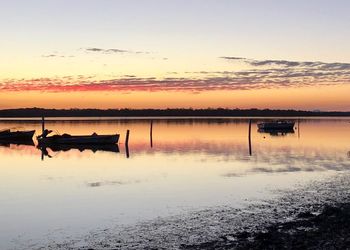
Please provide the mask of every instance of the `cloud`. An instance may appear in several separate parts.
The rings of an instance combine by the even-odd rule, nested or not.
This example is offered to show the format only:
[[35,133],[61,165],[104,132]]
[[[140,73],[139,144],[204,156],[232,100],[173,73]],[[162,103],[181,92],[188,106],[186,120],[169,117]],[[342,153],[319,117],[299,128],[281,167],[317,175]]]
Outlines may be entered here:
[[135,180],[131,181],[102,181],[90,182],[86,183],[86,186],[91,187],[99,187],[104,186],[119,185],[136,184],[141,182],[141,180]]
[[248,58],[238,57],[227,56],[224,56],[220,57],[221,59],[232,60],[245,60]]
[[149,52],[139,51],[135,51],[122,49],[114,48],[105,49],[101,48],[91,47],[89,48],[88,48],[83,49],[87,52],[98,52],[106,54],[122,54],[126,53],[137,54],[149,54]]
[[261,60],[249,59],[241,57],[222,56],[221,59],[236,61],[239,60],[244,62],[249,65],[254,67],[269,66],[291,67],[298,68],[302,68],[311,69],[309,68],[324,70],[332,70],[330,69],[339,70],[349,70],[350,68],[350,63],[338,63],[340,62],[332,63],[328,63],[317,61],[314,62],[310,61],[299,61],[277,60]]
[[47,55],[43,55],[40,57],[49,58],[71,58],[75,56],[69,55],[70,56],[63,55],[53,54],[49,54]]
[[42,57],[50,58],[51,57],[58,57],[58,55],[54,54],[51,54],[47,55],[42,55]]
[[[23,79],[7,79],[0,81],[0,91],[34,91],[53,92],[96,91],[120,91],[124,92],[139,91],[189,91],[193,93],[199,93],[203,91],[218,90],[241,90],[258,89],[281,88],[291,87],[295,88],[309,86],[339,85],[350,84],[350,63],[344,63],[304,62],[298,62],[282,60],[265,60],[261,61],[244,59],[251,67],[243,70],[210,71],[188,72],[176,74],[172,77],[139,77],[135,75],[128,75],[117,78],[111,78],[103,79],[92,76],[72,76],[49,78]],[[112,49],[104,50],[97,48],[90,48],[91,50],[101,52],[108,51]]]

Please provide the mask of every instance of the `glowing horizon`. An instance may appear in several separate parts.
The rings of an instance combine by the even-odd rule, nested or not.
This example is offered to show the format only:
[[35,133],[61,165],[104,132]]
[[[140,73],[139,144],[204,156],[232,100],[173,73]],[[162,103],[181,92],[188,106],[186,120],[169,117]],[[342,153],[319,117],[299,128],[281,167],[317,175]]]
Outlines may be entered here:
[[336,5],[326,1],[306,3],[300,0],[287,3],[272,1],[266,3],[241,1],[178,1],[170,3],[154,0],[142,2],[134,1],[115,1],[78,0],[73,3],[66,0],[49,2],[36,0],[29,4],[18,0],[2,4],[1,27],[5,38],[0,49],[2,56],[0,63],[0,109],[26,107],[65,108],[254,108],[350,111],[350,51],[347,44],[350,34],[347,28],[350,22],[346,9],[350,7],[347,1],[338,1]]

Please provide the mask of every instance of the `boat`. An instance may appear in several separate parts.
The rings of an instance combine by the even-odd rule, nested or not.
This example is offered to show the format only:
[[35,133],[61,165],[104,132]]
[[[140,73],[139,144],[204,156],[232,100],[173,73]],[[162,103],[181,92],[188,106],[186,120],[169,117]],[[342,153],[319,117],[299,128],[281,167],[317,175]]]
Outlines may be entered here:
[[99,135],[95,133],[91,135],[75,135],[65,134],[61,135],[45,136],[52,132],[47,130],[47,131],[44,136],[42,135],[37,137],[38,143],[40,145],[85,145],[83,144],[90,145],[97,145],[110,144],[114,144],[118,143],[119,138],[119,134],[109,135]]
[[294,130],[294,126],[295,122],[291,121],[276,120],[278,121],[262,122],[258,123],[257,125],[259,129],[268,130]]
[[12,131],[9,129],[4,130],[0,131],[0,140],[9,140],[13,141],[20,140],[32,140],[33,135],[34,137],[35,130],[25,131]]

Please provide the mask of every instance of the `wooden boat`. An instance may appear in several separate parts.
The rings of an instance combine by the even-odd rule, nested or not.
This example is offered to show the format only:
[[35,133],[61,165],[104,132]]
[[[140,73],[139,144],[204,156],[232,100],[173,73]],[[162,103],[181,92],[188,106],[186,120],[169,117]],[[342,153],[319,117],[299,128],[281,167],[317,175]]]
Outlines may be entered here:
[[279,120],[277,121],[265,122],[261,122],[257,124],[257,125],[259,129],[270,130],[275,130],[273,129],[280,130],[294,130],[294,126],[295,122],[291,121],[285,121]]
[[9,129],[4,130],[0,131],[0,140],[10,140],[14,141],[19,140],[32,140],[33,135],[34,137],[35,130],[27,131],[12,131]]
[[63,145],[94,145],[111,144],[115,144],[118,142],[119,138],[119,134],[111,135],[98,135],[94,133],[95,134],[89,135],[71,135],[67,134],[59,135],[55,135],[47,137],[38,137],[38,143],[41,145],[54,145],[58,144]]

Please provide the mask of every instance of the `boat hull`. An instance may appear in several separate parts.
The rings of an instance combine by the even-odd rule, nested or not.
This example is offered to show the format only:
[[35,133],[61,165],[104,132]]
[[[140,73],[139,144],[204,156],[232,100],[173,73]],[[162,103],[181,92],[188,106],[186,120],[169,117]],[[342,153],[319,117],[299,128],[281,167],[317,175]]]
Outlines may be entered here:
[[284,122],[280,123],[272,122],[266,122],[262,123],[259,123],[257,124],[259,129],[266,130],[294,130],[294,122]]
[[102,135],[80,136],[59,136],[57,135],[38,139],[38,143],[42,145],[56,145],[54,144],[61,145],[97,145],[110,144],[114,144],[118,143],[119,138],[119,134],[115,134],[117,135]]

